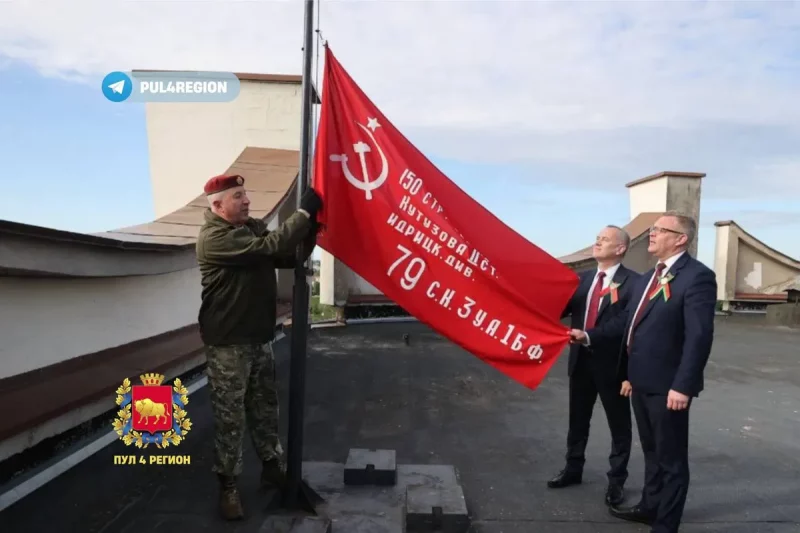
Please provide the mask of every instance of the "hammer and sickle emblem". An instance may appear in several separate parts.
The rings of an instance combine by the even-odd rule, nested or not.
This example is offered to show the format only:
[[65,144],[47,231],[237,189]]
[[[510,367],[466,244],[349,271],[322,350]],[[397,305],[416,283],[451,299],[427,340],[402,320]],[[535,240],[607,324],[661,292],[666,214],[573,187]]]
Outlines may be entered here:
[[388,176],[388,163],[385,155],[374,137],[372,132],[380,126],[375,118],[369,118],[367,127],[357,122],[357,124],[369,137],[376,148],[381,160],[381,171],[377,179],[371,180],[368,171],[366,163],[366,154],[372,151],[369,145],[360,140],[353,145],[354,151],[358,154],[361,165],[362,178],[359,180],[350,170],[347,164],[348,158],[346,154],[334,154],[330,156],[330,161],[337,161],[341,162],[343,172],[347,180],[355,187],[361,190],[365,191],[366,199],[371,200],[373,191],[382,185]]

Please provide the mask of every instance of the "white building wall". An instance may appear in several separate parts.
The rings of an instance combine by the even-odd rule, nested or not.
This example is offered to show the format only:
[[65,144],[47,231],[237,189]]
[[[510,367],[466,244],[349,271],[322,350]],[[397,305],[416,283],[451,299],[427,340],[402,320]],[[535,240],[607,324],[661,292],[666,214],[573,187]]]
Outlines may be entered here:
[[[702,180],[695,177],[665,174],[666,175],[641,183],[629,186],[630,215],[632,219],[641,213],[650,212],[662,212],[672,210],[676,210],[693,217],[699,226],[701,190]],[[698,236],[696,236],[688,251],[690,255],[697,257]]]
[[184,206],[199,194],[208,178],[226,171],[246,146],[299,150],[301,137],[300,131],[302,90],[300,84],[241,80],[240,94],[232,103],[146,103],[146,116],[151,178],[156,218],[162,217]]
[[[735,287],[734,283],[730,282],[732,276],[729,275],[731,255],[731,235],[730,226],[716,226],[714,269],[717,282],[717,300],[726,301],[733,299]],[[733,258],[734,263],[737,258]]]
[[171,331],[197,322],[201,289],[198,268],[168,274],[117,278],[53,279],[0,277],[0,379],[57,363],[73,358]]
[[632,220],[641,213],[650,212],[662,212],[667,210],[668,186],[669,180],[665,177],[637,184],[629,188],[630,219]]
[[379,296],[383,293],[361,277],[327,251],[320,249],[320,303],[324,305],[344,306],[350,296]]
[[350,289],[350,293],[353,295],[380,295],[383,293],[370,283],[354,272],[348,269],[349,273],[348,285]]
[[[677,177],[670,177],[668,183],[667,206],[667,210],[676,210],[694,218],[699,231],[700,224],[700,206],[702,180],[697,178]],[[697,257],[697,253],[699,238],[699,232],[695,239],[689,247],[688,252],[692,257]]]

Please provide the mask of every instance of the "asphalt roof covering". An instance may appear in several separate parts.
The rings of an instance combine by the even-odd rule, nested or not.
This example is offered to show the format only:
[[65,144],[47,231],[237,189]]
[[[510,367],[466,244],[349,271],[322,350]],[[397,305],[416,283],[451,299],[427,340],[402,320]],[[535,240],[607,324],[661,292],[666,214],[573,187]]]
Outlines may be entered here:
[[[603,500],[610,437],[600,403],[596,405],[583,485],[555,491],[546,488],[546,482],[563,464],[567,422],[566,356],[561,358],[537,392],[523,388],[418,323],[391,323],[313,330],[310,334],[305,428],[306,460],[344,462],[350,447],[396,449],[398,463],[451,464],[457,468],[473,521],[473,533],[521,533],[540,532],[595,533],[646,532],[647,528],[617,521],[608,515]],[[800,331],[719,320],[705,391],[693,406],[690,449],[692,479],[682,532],[779,533],[800,531],[800,502],[797,477],[800,466],[800,364],[797,359]],[[200,532],[256,532],[263,520],[256,486],[259,469],[249,442],[245,440],[246,468],[241,484],[250,520],[236,525],[223,524],[216,516],[216,484],[210,470],[212,437],[207,387],[191,396],[187,411],[195,426],[180,451],[191,456],[191,466],[113,466],[112,455],[136,453],[117,441],[0,514],[1,529],[18,533],[185,531]],[[627,490],[628,502],[636,502],[643,475],[643,460],[635,433]],[[288,383],[288,339],[278,343],[280,381]],[[286,431],[286,392],[284,388],[282,427]],[[403,333],[410,333],[410,344],[404,344]]]

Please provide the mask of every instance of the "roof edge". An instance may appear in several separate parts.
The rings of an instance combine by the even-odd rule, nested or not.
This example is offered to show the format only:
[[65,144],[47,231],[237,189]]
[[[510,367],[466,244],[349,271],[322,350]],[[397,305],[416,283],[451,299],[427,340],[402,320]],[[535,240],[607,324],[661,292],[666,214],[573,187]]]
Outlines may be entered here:
[[[641,225],[643,221],[650,221],[664,214],[660,212],[648,212],[639,213],[621,228],[628,233],[631,240],[631,245],[635,243],[639,239],[648,234],[650,224]],[[588,245],[574,252],[558,257],[561,262],[568,265],[573,265],[585,261],[592,260],[591,251],[593,245]],[[642,225],[641,229],[636,226]]]
[[729,220],[725,221],[715,222],[715,226],[720,227],[731,226],[736,228],[740,233],[739,238],[743,237],[745,241],[748,245],[753,246],[753,243],[762,247],[767,251],[775,256],[775,259],[792,268],[798,268],[800,261],[796,258],[792,257],[769,245],[746,230],[740,225],[733,220]]
[[[0,277],[14,276],[61,277],[105,277],[160,274],[192,268],[196,238],[187,239],[178,235],[165,235],[156,242],[146,238],[135,238],[134,233],[123,228],[92,234],[0,219],[0,247],[9,254],[0,252]],[[269,224],[296,194],[299,171],[299,151],[290,149],[267,149],[245,146],[226,172],[236,172],[236,164],[274,164],[291,172],[282,178],[285,188],[280,195],[264,207],[266,212],[256,215]],[[196,225],[165,220],[161,217],[145,224],[172,224],[177,226]],[[259,160],[266,156],[279,158],[274,160]],[[121,260],[120,253],[129,254],[126,260]],[[196,197],[188,205],[196,204]]]
[[219,71],[215,70],[206,71],[202,71],[186,69],[133,69],[129,72],[135,73],[144,72],[184,72],[188,73],[205,72],[214,72],[221,73],[223,72],[235,75],[239,80],[250,81],[261,81],[279,83],[285,83],[302,84],[302,76],[293,74],[256,73],[234,72]]
[[46,227],[0,219],[0,233],[13,234],[30,238],[110,248],[124,249],[134,251],[174,251],[193,248],[196,244],[171,244],[151,243],[135,241],[125,241],[113,238]]
[[299,179],[299,170],[294,179],[281,198],[273,207],[262,219],[265,223],[269,224],[275,216],[278,216],[280,212],[288,201],[290,201],[291,197],[296,195],[296,190]]
[[707,173],[695,172],[669,171],[663,171],[658,173],[643,177],[630,182],[625,185],[627,188],[664,177],[676,177],[700,179],[705,177]]

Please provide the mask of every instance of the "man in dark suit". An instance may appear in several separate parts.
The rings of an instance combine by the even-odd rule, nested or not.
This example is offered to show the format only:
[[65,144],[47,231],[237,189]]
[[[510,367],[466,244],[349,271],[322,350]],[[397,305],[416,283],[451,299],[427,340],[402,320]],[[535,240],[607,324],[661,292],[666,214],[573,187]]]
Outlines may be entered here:
[[[629,461],[632,438],[632,426],[630,408],[630,385],[627,381],[627,363],[620,358],[623,335],[620,334],[592,347],[571,344],[568,364],[569,386],[569,425],[565,468],[547,483],[550,488],[560,488],[581,483],[592,414],[598,395],[604,408],[612,438],[609,458],[608,483],[605,500],[608,505],[619,505],[625,497],[623,488],[628,476],[627,466]],[[571,316],[571,328],[587,329],[610,320],[625,310],[639,275],[621,264],[630,244],[630,238],[624,230],[615,226],[607,226],[598,234],[592,253],[597,262],[597,268],[581,273],[579,285],[562,316]]]
[[622,519],[651,524],[651,533],[677,533],[680,524],[688,491],[690,476],[688,457],[689,411],[692,400],[704,389],[703,373],[713,344],[717,284],[714,272],[685,252],[697,233],[696,222],[691,218],[672,211],[659,218],[650,231],[649,251],[659,260],[656,267],[644,275],[637,284],[627,311],[612,320],[585,331],[572,330],[573,341],[593,345],[625,333],[628,362],[628,376],[633,388],[632,403],[645,459],[645,477],[641,500],[629,509],[610,508],[611,514]]

